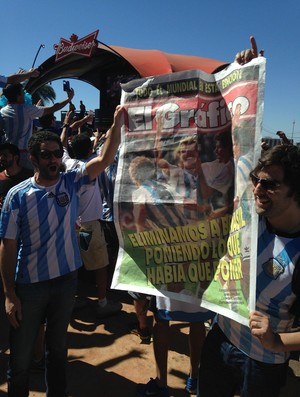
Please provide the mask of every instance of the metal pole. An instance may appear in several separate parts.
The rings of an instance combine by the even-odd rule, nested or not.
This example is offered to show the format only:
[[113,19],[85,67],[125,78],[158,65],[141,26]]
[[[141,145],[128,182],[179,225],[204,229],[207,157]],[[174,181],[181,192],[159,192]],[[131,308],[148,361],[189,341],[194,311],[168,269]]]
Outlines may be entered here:
[[39,53],[41,49],[41,48],[45,48],[45,45],[43,44],[42,43],[39,47],[39,48],[35,56],[32,66],[33,69],[35,64],[35,63]]
[[292,135],[292,143],[293,141],[294,129],[295,125],[295,121],[293,121]]

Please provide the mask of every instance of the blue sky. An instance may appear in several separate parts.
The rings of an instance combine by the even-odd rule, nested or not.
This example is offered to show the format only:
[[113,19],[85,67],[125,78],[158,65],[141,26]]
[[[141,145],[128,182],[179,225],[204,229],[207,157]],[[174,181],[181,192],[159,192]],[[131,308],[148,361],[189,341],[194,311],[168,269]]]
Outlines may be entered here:
[[[88,0],[84,1],[74,0],[8,0],[1,2],[1,64],[0,73],[5,75],[15,72],[21,67],[27,69],[31,67],[40,44],[44,44],[36,61],[36,67],[54,54],[53,46],[63,37],[68,39],[73,32],[80,38],[99,29],[98,39],[107,44],[142,49],[156,49],[171,53],[195,55],[231,62],[238,51],[249,47],[249,37],[254,34],[259,49],[264,49],[267,62],[263,135],[274,137],[277,130],[284,130],[288,136],[300,141],[300,57],[300,0],[286,0],[282,2],[271,2],[254,0],[250,2],[217,0],[213,2],[198,0],[154,0],[150,1],[134,0]],[[74,104],[78,107],[81,98],[88,109],[98,108],[98,92],[92,87],[79,81],[70,81],[75,90]],[[53,84],[59,101],[63,98],[62,81]]]

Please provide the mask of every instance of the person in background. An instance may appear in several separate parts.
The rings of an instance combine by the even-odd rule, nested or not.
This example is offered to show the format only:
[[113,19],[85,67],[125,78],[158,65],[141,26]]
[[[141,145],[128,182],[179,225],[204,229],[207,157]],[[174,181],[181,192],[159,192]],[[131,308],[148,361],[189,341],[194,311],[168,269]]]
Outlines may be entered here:
[[60,130],[56,128],[56,118],[53,113],[49,113],[49,114],[43,116],[39,118],[39,122],[41,129],[40,127],[39,131],[45,131],[45,130],[53,132],[57,134],[60,134]]
[[[33,176],[33,170],[22,167],[19,164],[20,153],[18,148],[14,145],[9,143],[5,143],[0,145],[0,213],[5,198],[8,192],[12,187],[29,178]],[[44,369],[44,320],[41,325],[34,351],[32,362],[32,367],[36,369]]]
[[278,135],[280,139],[280,142],[283,146],[283,144],[287,144],[287,145],[291,143],[289,139],[287,138],[285,133],[282,131],[278,131],[277,130],[276,135]]
[[24,101],[24,89],[22,84],[18,83],[19,84],[10,84],[3,89],[3,93],[8,101],[7,105],[2,108],[0,112],[4,125],[5,141],[15,144],[19,148],[21,155],[20,164],[28,168],[32,168],[32,164],[29,158],[27,146],[33,130],[33,121],[35,118],[44,116],[55,112],[61,109],[72,100],[75,92],[71,89],[67,94],[67,99],[47,107],[26,104]]
[[[103,230],[100,222],[100,218],[102,214],[102,202],[99,182],[97,177],[95,182],[82,194],[79,205],[79,218],[77,222],[79,223],[79,244],[80,252],[84,266],[87,271],[94,271],[96,279],[98,303],[96,309],[96,316],[99,318],[104,318],[122,311],[122,303],[108,300],[106,295],[109,288],[108,281],[108,268],[109,261],[106,242]],[[67,113],[65,126],[62,131],[61,140],[64,146],[64,150],[63,163],[66,167],[66,171],[70,171],[83,167],[81,166],[97,156],[93,151],[93,143],[89,136],[85,134],[75,135],[72,141],[72,149],[75,159],[70,157],[67,150],[67,135],[68,115]],[[80,120],[74,123],[78,123],[82,120]],[[71,129],[73,124],[70,124]]]
[[33,176],[33,170],[22,167],[19,165],[20,153],[19,149],[14,145],[9,143],[5,143],[0,145],[0,212],[2,207],[4,200],[8,192],[11,188],[29,177]]
[[132,298],[135,311],[137,319],[137,322],[129,324],[130,329],[130,333],[135,335],[139,337],[142,343],[151,343],[151,331],[152,327],[149,326],[149,320],[147,315],[150,303],[152,297],[139,292],[127,291]]
[[80,111],[79,118],[81,119],[85,116],[86,112],[86,108],[82,100],[80,100]]
[[[109,268],[108,285],[111,285],[117,259],[119,247],[119,241],[114,222],[114,207],[113,203],[115,182],[119,157],[119,147],[111,164],[100,174],[99,179],[103,210],[101,216],[101,224],[104,231],[108,249],[109,259]],[[109,130],[103,134],[97,129],[95,138],[96,151],[98,155],[102,151],[106,141],[109,137],[111,131]]]

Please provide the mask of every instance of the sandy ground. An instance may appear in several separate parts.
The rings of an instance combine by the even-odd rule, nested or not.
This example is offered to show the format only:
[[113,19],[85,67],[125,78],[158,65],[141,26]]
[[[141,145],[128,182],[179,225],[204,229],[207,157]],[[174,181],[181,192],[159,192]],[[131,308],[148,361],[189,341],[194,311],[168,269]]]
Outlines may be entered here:
[[[85,281],[80,283],[80,294],[85,295],[87,299],[87,306],[74,311],[71,323],[68,330],[69,341],[68,370],[68,392],[70,397],[136,397],[136,383],[146,383],[150,377],[155,377],[155,370],[152,344],[142,344],[138,337],[129,333],[129,324],[136,320],[132,302],[127,293],[115,291],[111,293],[111,298],[121,300],[123,304],[123,309],[121,313],[104,320],[97,320],[94,311],[94,305],[95,293],[93,285]],[[171,328],[168,383],[170,390],[170,396],[176,397],[187,396],[184,387],[189,367],[188,358],[188,342],[187,338],[188,328],[186,324],[173,322]],[[7,396],[5,374],[8,355],[7,332],[7,323],[3,311],[3,298],[1,294],[0,327],[0,397]],[[290,371],[287,385],[282,391],[281,397],[298,397],[300,388],[300,366],[298,356],[290,361]],[[32,373],[30,384],[30,397],[38,397],[45,396],[45,388],[42,373]],[[151,312],[148,317],[151,323]]]

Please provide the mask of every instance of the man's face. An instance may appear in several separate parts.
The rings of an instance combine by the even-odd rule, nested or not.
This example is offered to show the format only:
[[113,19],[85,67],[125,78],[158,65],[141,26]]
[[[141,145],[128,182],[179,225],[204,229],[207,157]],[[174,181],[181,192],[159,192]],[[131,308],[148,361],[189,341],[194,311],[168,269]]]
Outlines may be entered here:
[[283,217],[293,211],[297,205],[293,197],[288,195],[290,190],[288,186],[283,183],[284,175],[282,167],[273,165],[265,168],[264,170],[259,171],[256,175],[259,179],[268,180],[267,184],[263,181],[259,182],[253,178],[253,192],[255,200],[256,210],[258,214],[268,218],[270,221],[278,217]]
[[37,167],[39,174],[39,178],[42,182],[44,180],[47,181],[54,181],[58,179],[61,168],[62,160],[62,155],[63,153],[59,146],[57,142],[51,141],[41,143],[40,147],[40,151],[37,156],[37,157],[33,159],[33,164]]
[[9,168],[14,165],[15,157],[16,157],[7,150],[4,150],[0,151],[0,172],[2,172],[4,170]]
[[196,165],[199,160],[199,155],[198,148],[196,143],[193,143],[189,144],[182,144],[180,149],[179,152],[179,160],[181,164],[182,168],[189,170],[195,169]]

